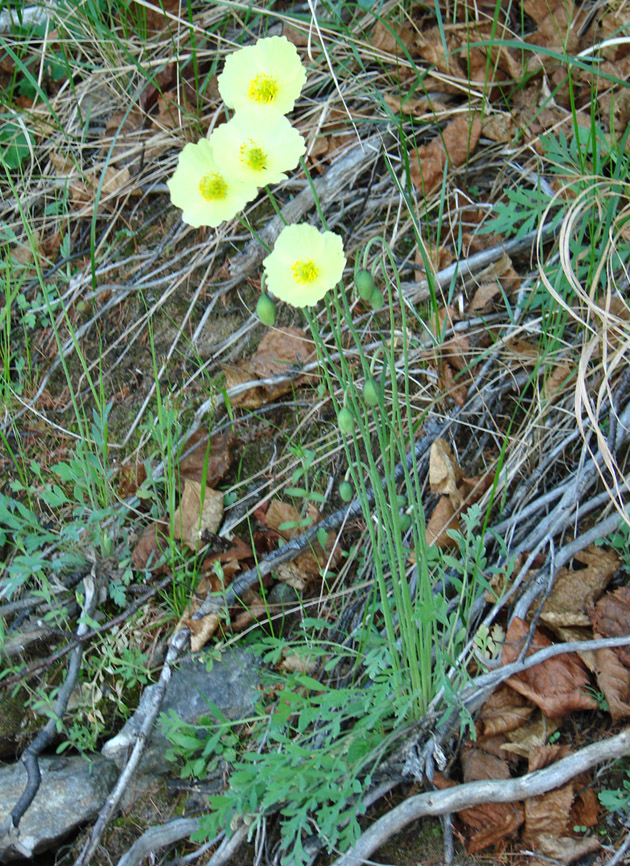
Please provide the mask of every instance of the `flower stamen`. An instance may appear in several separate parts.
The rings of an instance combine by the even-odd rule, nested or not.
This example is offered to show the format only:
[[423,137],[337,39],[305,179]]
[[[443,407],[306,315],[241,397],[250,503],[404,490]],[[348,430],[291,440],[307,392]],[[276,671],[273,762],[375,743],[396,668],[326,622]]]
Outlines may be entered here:
[[249,100],[262,104],[268,104],[274,102],[279,90],[279,85],[277,79],[270,75],[263,73],[259,73],[251,82],[249,86],[248,95]]
[[267,155],[261,147],[257,147],[251,139],[248,143],[243,143],[240,149],[241,157],[241,161],[251,169],[255,171],[264,171],[267,167]]
[[202,177],[199,183],[199,191],[202,197],[207,201],[215,201],[227,198],[227,184],[223,177],[218,173],[211,173]]
[[315,263],[311,260],[296,260],[292,267],[292,272],[295,279],[299,284],[310,284],[316,281],[316,280],[319,275],[319,269]]

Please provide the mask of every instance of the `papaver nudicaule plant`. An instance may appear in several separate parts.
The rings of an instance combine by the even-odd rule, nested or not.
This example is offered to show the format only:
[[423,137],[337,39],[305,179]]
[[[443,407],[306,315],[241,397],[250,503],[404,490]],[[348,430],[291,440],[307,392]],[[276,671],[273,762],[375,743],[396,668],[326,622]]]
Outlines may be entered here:
[[294,224],[284,228],[278,237],[271,254],[264,259],[263,264],[265,271],[267,288],[279,299],[297,307],[311,306],[318,302],[341,279],[346,261],[341,237],[329,231],[320,232],[317,228],[307,224]]
[[306,73],[295,47],[286,37],[276,36],[259,39],[254,45],[245,47],[229,55],[226,59],[223,72],[218,76],[218,85],[221,96],[228,107],[238,110],[248,105],[256,105],[273,108],[285,115],[292,110],[306,80]]
[[182,220],[195,228],[202,226],[217,227],[221,222],[233,218],[250,201],[256,196],[258,190],[256,184],[246,179],[237,179],[226,172],[223,166],[218,163],[214,155],[211,143],[206,139],[201,139],[197,144],[188,143],[180,154],[177,168],[173,176],[167,183],[173,204],[182,209]]
[[215,129],[209,139],[217,162],[228,175],[261,186],[278,183],[287,177],[286,172],[295,168],[306,149],[304,139],[283,114],[273,109],[252,105],[238,109],[231,120]]

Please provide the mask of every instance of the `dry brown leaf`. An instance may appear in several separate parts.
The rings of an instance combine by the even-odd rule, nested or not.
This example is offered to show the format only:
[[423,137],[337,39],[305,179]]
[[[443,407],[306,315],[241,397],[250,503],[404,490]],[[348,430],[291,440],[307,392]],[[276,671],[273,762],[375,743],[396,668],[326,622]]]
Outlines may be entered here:
[[168,537],[169,527],[167,521],[155,521],[146,527],[138,539],[132,552],[131,559],[133,567],[140,570],[148,568],[155,569],[158,561],[168,545]]
[[246,390],[230,395],[230,404],[241,408],[254,409],[259,408],[270,400],[269,390],[264,387],[255,384],[257,377],[250,365],[250,361],[244,361],[237,365],[222,364],[222,368],[225,378],[225,385],[228,392],[239,386],[250,385]]
[[[269,504],[263,519],[259,517],[259,520],[270,529],[286,539],[290,539],[298,535],[304,531],[304,527],[299,525],[301,519],[300,514],[296,508],[290,503],[284,502],[277,498],[273,498]],[[307,516],[311,518],[311,524],[318,522],[320,518],[319,512],[310,504]],[[288,527],[283,526],[288,523],[295,524],[295,525]]]
[[[318,541],[314,541],[312,548],[303,552],[292,561],[279,564],[274,573],[278,579],[300,591],[304,591],[309,583],[320,578],[322,570],[328,562],[330,570],[335,568],[341,557],[341,548],[335,544],[337,537],[336,533],[332,531],[327,533],[325,550],[322,549]],[[300,525],[300,514],[294,506],[274,498],[270,503],[262,522],[287,540],[301,534],[305,527]],[[311,518],[311,525],[318,523],[321,518],[319,511],[311,504],[307,508],[307,516]],[[289,528],[282,528],[285,523],[296,524]]]
[[549,766],[570,755],[572,751],[569,746],[545,743],[541,745],[534,747],[530,752],[528,756],[528,772],[531,773]]
[[320,663],[318,659],[299,655],[295,653],[284,655],[280,665],[280,669],[290,672],[302,673],[312,675],[317,669]]
[[439,500],[433,511],[426,528],[426,543],[429,545],[435,544],[439,547],[452,547],[457,546],[457,542],[447,534],[447,530],[460,530],[459,522],[455,514],[455,509],[449,496],[442,496]]
[[218,614],[213,613],[196,620],[189,617],[183,617],[180,621],[177,628],[185,627],[189,629],[191,633],[190,644],[192,652],[199,652],[218,629],[220,620]]
[[524,844],[547,858],[544,862],[549,864],[549,859],[557,863],[570,864],[589,854],[597,852],[600,848],[600,844],[597,839],[589,837],[577,838],[566,836],[562,837],[551,834],[539,834],[534,836],[524,835],[523,840]]
[[[595,709],[597,705],[594,699],[585,692],[589,679],[583,664],[575,654],[561,654],[508,679],[507,684],[532,701],[547,715],[552,717],[565,715],[576,709]],[[508,630],[502,653],[503,665],[517,660],[529,633],[529,628],[526,622],[515,616]],[[552,641],[536,629],[527,656],[550,645]]]
[[131,168],[140,163],[143,156],[143,136],[142,132],[145,121],[145,115],[139,109],[135,108],[127,114],[123,112],[116,112],[109,116],[106,122],[105,133],[101,140],[101,149],[104,155],[108,155],[110,165],[118,164],[127,166]]
[[544,833],[555,835],[563,835],[568,833],[570,812],[574,796],[572,782],[558,789],[555,789],[543,795],[528,798],[524,801],[525,813],[525,832],[531,836],[538,836]]
[[470,747],[462,749],[461,762],[464,783],[475,781],[491,779],[510,779],[510,772],[507,761],[480,748]]
[[[307,338],[303,331],[293,328],[274,328],[267,331],[252,358],[235,365],[222,367],[226,378],[226,387],[230,389],[236,386],[252,382],[252,387],[229,398],[232,405],[247,408],[256,408],[277,398],[304,383],[316,381],[316,372],[307,376],[300,374],[300,368],[315,358],[316,354],[313,342]],[[278,375],[287,376],[288,373],[289,377],[277,382],[256,386],[255,379],[267,379]]]
[[457,486],[462,477],[462,473],[456,461],[451,448],[445,440],[440,438],[431,445],[430,454],[429,471],[430,489],[434,493],[450,496],[456,509],[462,505],[463,498]]
[[[594,631],[604,637],[621,637],[630,635],[630,587],[622,587],[612,592],[602,596],[592,610],[589,610],[589,615]],[[626,667],[630,668],[630,647],[618,647],[613,650]]]
[[[630,716],[630,670],[623,663],[613,648],[603,648],[595,651],[594,655],[595,663],[595,670],[598,686],[606,698],[612,720],[615,724],[622,719]],[[601,637],[596,634],[596,638]]]
[[239,536],[235,535],[229,543],[226,549],[222,551],[216,551],[207,556],[204,560],[202,566],[202,570],[205,571],[212,569],[214,562],[228,563],[234,561],[239,562],[253,558],[253,553],[250,545],[242,540]]
[[595,601],[602,593],[610,581],[618,566],[620,560],[614,555],[608,554],[593,545],[581,552],[574,558],[587,568],[577,569],[561,568],[554,581],[553,589],[542,610],[541,619],[551,627],[587,626],[591,622],[586,610],[591,610]]
[[456,86],[449,83],[448,78],[459,78],[463,80],[467,80],[460,64],[458,50],[462,45],[461,34],[450,32],[446,34],[446,47],[443,41],[443,34],[435,27],[424,30],[416,35],[415,44],[418,52],[425,63],[436,67],[439,72],[446,76],[448,80],[441,80],[439,76],[434,76],[429,72],[424,79],[424,86],[448,92],[457,92]]
[[480,748],[492,755],[509,762],[513,761],[513,756],[507,751],[505,751],[505,746],[509,744],[505,734],[498,734],[495,736],[485,737],[478,743]]
[[463,165],[476,147],[481,133],[480,118],[476,115],[460,115],[444,127],[443,132],[429,143],[418,148],[417,159],[413,161],[410,171],[411,180],[416,188],[426,196],[441,184],[445,165],[458,166]]
[[122,192],[133,193],[139,193],[140,189],[135,189],[130,182],[131,176],[128,167],[117,168],[109,164],[105,169],[93,168],[83,172],[70,157],[54,150],[49,153],[49,158],[55,169],[57,176],[68,180],[72,201],[76,204],[93,204],[102,178],[102,184],[99,201],[101,205],[106,204],[108,198]]
[[522,726],[511,731],[507,735],[510,742],[505,744],[504,749],[505,753],[526,757],[530,755],[533,749],[538,748],[548,743],[549,738],[559,727],[558,721],[545,715],[538,710],[535,717]]
[[500,294],[501,288],[499,282],[483,283],[477,288],[469,305],[468,309],[470,313],[484,309],[496,296]]
[[544,385],[544,394],[547,400],[551,402],[561,389],[565,389],[571,380],[572,375],[575,371],[575,365],[570,365],[566,360],[554,366]]
[[523,0],[523,10],[538,26],[562,0]]
[[146,26],[148,31],[158,32],[166,29],[169,27],[177,29],[178,23],[164,13],[170,13],[176,17],[180,17],[180,0],[142,0],[142,3],[132,0],[131,4],[134,9],[134,13],[138,20],[146,19]]
[[[536,20],[538,26],[536,31],[525,38],[527,42],[570,54],[576,53],[579,45],[579,39],[580,15],[576,15],[573,0],[559,0],[559,2],[540,2],[540,0],[530,0],[527,4],[536,14],[531,16]],[[545,68],[547,72],[554,64],[550,57],[545,59]],[[546,14],[543,14],[543,6],[546,6]]]
[[424,117],[427,115],[434,117],[437,112],[442,112],[445,108],[445,104],[426,97],[419,98],[409,97],[402,99],[396,95],[387,93],[382,96],[385,102],[393,114],[403,113],[418,118]]
[[[264,378],[274,375],[285,374],[295,368],[299,368],[313,360],[316,356],[315,346],[312,340],[308,338],[302,330],[295,328],[276,328],[267,330],[251,360],[254,369],[260,378]],[[303,377],[299,382],[309,381]]]
[[333,134],[321,137],[317,139],[317,143],[321,142],[320,147],[309,150],[308,154],[309,164],[313,165],[321,174],[327,171],[327,167],[332,161],[340,156],[340,152],[352,145],[356,144],[356,136],[353,134],[346,133],[344,134]]
[[502,684],[483,705],[479,713],[476,726],[478,737],[481,738],[511,731],[523,725],[530,717],[535,708],[522,696],[507,686]]
[[[431,275],[439,272],[452,264],[454,258],[451,250],[447,247],[443,245],[435,246],[437,245],[424,244],[424,247],[417,246],[414,257],[415,269],[415,279],[419,281],[427,278],[425,255],[429,262]],[[438,312],[438,319],[442,325],[441,315],[446,315],[446,311],[452,311],[453,316],[457,312],[452,308],[445,307]],[[430,327],[435,336],[439,336],[436,326]]]
[[458,372],[462,372],[468,367],[470,362],[469,358],[470,340],[466,335],[456,334],[443,343],[441,347],[441,353],[444,360]]
[[570,819],[570,826],[577,826],[593,827],[597,826],[602,810],[597,795],[592,787],[587,787],[577,793],[572,809]]
[[[283,22],[282,27],[282,34],[293,44],[297,47],[306,47],[310,44],[313,45],[313,41],[310,37],[310,30],[308,27],[304,30],[298,28],[288,24],[287,22]],[[314,44],[318,47],[318,42]]]
[[415,33],[414,29],[408,26],[400,27],[396,27],[392,25],[386,25],[379,20],[374,27],[370,41],[373,48],[386,53],[405,58],[405,54],[402,45],[408,50],[412,48],[415,40]]
[[468,391],[468,385],[461,380],[453,366],[450,363],[444,362],[441,365],[441,373],[439,377],[439,384],[444,393],[450,397],[458,406],[463,407],[466,403]]
[[491,803],[478,805],[461,811],[457,813],[460,820],[466,825],[467,833],[466,851],[471,855],[514,836],[524,821],[524,812],[523,805],[519,802],[514,803]]
[[233,619],[231,626],[233,632],[240,633],[254,623],[259,621],[268,619],[269,609],[265,600],[256,592],[252,590],[248,590],[241,599],[245,609],[239,611]]
[[[514,835],[524,821],[524,809],[520,802],[506,804],[498,803],[483,804],[459,811],[457,815],[467,829],[467,839],[466,848],[469,854],[473,854]],[[436,772],[433,779],[435,787],[439,790],[455,787],[456,783],[447,778],[443,774]]]
[[203,532],[216,533],[221,523],[223,512],[223,494],[206,486],[203,496],[201,483],[187,478],[184,482],[184,490],[178,507],[173,515],[173,538],[182,540],[191,550],[196,551],[203,542]]
[[215,488],[225,476],[229,470],[232,463],[232,450],[236,440],[233,432],[229,431],[225,433],[211,436],[209,445],[207,434],[198,433],[187,441],[184,451],[184,455],[179,464],[179,474],[181,478],[187,478],[200,482],[204,479],[205,470],[205,482],[208,487]]
[[480,740],[501,733],[507,733],[521,727],[528,721],[534,711],[534,707],[522,696],[507,686],[501,685],[482,706],[476,724],[476,730]]
[[509,355],[521,362],[527,365],[532,365],[537,363],[540,355],[540,351],[538,346],[528,341],[517,338],[512,338],[505,341],[505,348]]
[[511,143],[514,139],[518,131],[514,116],[512,112],[503,112],[497,111],[485,117],[482,123],[482,135],[491,140],[500,143]]

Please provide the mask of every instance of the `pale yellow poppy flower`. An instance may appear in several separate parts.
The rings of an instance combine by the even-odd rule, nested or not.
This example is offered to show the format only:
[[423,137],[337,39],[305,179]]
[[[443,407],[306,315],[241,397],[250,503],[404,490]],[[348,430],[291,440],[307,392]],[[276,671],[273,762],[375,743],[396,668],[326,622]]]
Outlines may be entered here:
[[231,176],[261,186],[277,183],[287,178],[286,172],[295,168],[306,149],[304,139],[283,115],[273,109],[253,105],[240,108],[231,120],[215,129],[209,140],[212,146],[215,159],[225,172]]
[[245,207],[246,203],[257,196],[257,188],[255,184],[244,179],[240,180],[228,175],[215,159],[209,139],[201,139],[197,144],[190,143],[186,145],[180,154],[177,168],[173,176],[167,183],[173,204],[182,209],[182,220],[195,228],[202,226],[216,227],[224,221],[231,219]]
[[294,224],[284,228],[278,237],[271,254],[264,259],[263,264],[265,271],[267,288],[279,299],[297,307],[311,306],[318,302],[341,279],[346,261],[341,237],[329,231],[320,232],[317,228],[307,224]]
[[226,59],[223,72],[218,76],[218,85],[220,94],[227,106],[237,110],[251,104],[274,108],[284,115],[291,111],[306,81],[306,72],[301,62],[295,46],[283,36],[274,36],[260,39],[253,45],[242,48],[229,55]]

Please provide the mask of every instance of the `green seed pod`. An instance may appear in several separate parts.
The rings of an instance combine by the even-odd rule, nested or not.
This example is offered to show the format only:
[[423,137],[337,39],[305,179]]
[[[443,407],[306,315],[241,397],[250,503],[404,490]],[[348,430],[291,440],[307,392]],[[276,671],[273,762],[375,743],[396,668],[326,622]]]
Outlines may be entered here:
[[379,389],[377,384],[372,378],[368,378],[365,383],[363,390],[363,396],[366,404],[370,406],[377,406],[379,402]]
[[354,497],[354,491],[352,486],[349,481],[345,480],[339,484],[339,495],[343,502],[351,502]]
[[374,311],[378,312],[378,311],[382,310],[385,304],[385,299],[383,294],[379,289],[375,289],[370,298],[369,302]]
[[372,274],[367,270],[363,269],[358,271],[355,280],[355,285],[361,299],[369,302],[376,289],[375,283]]
[[402,508],[406,507],[407,503],[407,497],[402,494],[398,494],[396,499],[396,503],[398,508]]
[[344,407],[339,412],[337,418],[339,429],[343,434],[350,435],[353,433],[355,424],[353,416],[349,409]]
[[256,307],[256,312],[261,322],[267,326],[271,326],[275,323],[276,313],[275,303],[267,294],[263,293],[259,298]]
[[410,515],[405,513],[399,517],[399,525],[401,532],[406,532],[411,526],[411,519]]

